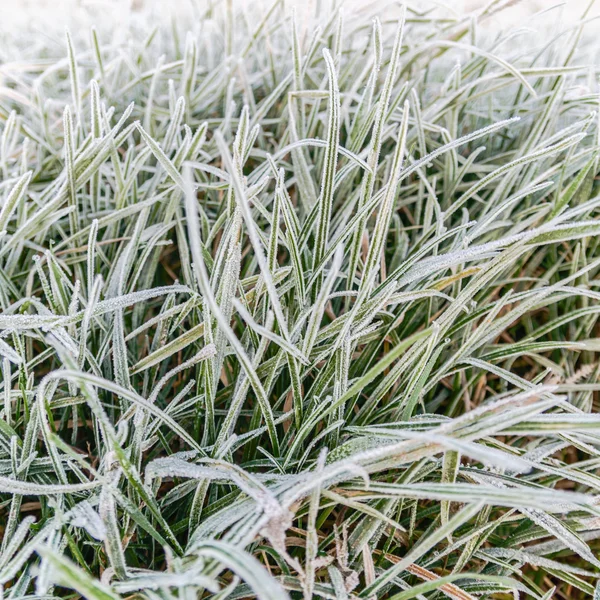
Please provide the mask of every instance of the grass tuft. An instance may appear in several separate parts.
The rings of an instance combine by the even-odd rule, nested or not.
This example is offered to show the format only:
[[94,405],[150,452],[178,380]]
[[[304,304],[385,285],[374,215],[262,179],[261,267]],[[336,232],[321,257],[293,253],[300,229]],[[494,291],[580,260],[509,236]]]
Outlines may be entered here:
[[166,24],[146,9],[119,25],[91,13],[56,44],[50,34],[27,45],[16,30],[2,35],[8,42],[0,74],[0,597],[11,600],[63,598],[164,600],[206,598],[367,600],[600,598],[600,425],[599,406],[600,230],[598,88],[582,21],[544,29],[555,10],[531,17],[539,32],[490,30],[489,24],[509,2],[495,1],[469,16],[415,6],[345,13],[322,2],[317,15],[291,11],[279,0],[260,13],[232,1],[198,3]]

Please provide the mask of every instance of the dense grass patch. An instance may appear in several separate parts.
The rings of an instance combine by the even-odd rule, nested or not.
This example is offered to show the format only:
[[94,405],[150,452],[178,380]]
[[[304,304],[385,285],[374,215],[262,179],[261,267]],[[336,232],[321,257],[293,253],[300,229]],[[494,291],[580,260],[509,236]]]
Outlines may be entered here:
[[505,1],[466,18],[401,9],[371,21],[364,10],[345,19],[322,6],[318,17],[297,20],[281,1],[260,17],[230,5],[196,8],[192,17],[119,30],[120,42],[107,31],[81,28],[58,44],[13,39],[25,60],[3,64],[0,94],[0,582],[5,598],[294,598],[487,599],[593,598],[600,565],[600,418],[597,413],[600,289],[597,87],[581,47],[582,21],[557,36],[514,32],[480,35],[478,23],[490,23]]

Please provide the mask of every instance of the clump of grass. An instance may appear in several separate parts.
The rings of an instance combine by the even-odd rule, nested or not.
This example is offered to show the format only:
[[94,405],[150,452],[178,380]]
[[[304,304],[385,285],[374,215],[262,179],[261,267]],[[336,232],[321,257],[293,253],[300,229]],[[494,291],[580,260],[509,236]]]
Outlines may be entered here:
[[3,65],[0,93],[0,357],[0,583],[4,598],[314,598],[469,599],[598,597],[600,422],[597,410],[600,294],[597,90],[583,88],[595,71],[578,56],[583,20],[551,40],[548,35],[520,44],[524,32],[478,38],[478,22],[490,22],[506,1],[465,17],[400,8],[397,20],[368,19],[364,11],[344,21],[336,8],[303,21],[278,0],[257,21],[233,4],[196,7],[195,19],[132,31],[128,44],[114,45],[108,32],[80,29],[58,49],[45,40],[21,51],[28,61]]

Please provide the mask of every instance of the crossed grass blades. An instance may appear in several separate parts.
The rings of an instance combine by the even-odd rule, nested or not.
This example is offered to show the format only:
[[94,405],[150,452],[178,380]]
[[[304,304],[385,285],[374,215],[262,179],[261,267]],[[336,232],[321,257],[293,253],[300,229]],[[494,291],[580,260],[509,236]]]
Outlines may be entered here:
[[195,7],[195,18],[128,33],[129,45],[116,46],[107,31],[82,28],[58,48],[43,38],[21,50],[27,60],[1,66],[0,353],[0,580],[4,598],[172,599],[219,598],[431,599],[598,598],[600,518],[600,418],[597,413],[599,283],[598,96],[593,69],[577,54],[584,22],[523,48],[521,31],[479,38],[478,23],[492,20],[504,3],[494,2],[478,14],[460,18],[401,9],[398,20],[342,19],[337,8],[302,22],[279,0],[257,22],[231,4]]

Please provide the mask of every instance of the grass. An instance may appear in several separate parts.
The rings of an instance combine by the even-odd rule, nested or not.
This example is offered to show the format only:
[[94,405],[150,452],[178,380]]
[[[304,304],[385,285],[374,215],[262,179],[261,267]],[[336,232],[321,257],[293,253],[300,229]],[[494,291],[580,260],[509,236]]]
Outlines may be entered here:
[[371,22],[365,9],[344,19],[326,3],[305,21],[278,0],[260,17],[233,4],[194,4],[194,18],[125,25],[101,19],[97,31],[82,26],[58,43],[12,31],[0,89],[0,583],[4,598],[172,599],[215,598],[435,599],[600,598],[600,439],[599,392],[600,231],[598,91],[583,32],[586,17],[562,31],[481,31],[508,2],[495,1],[473,15],[398,9]]

